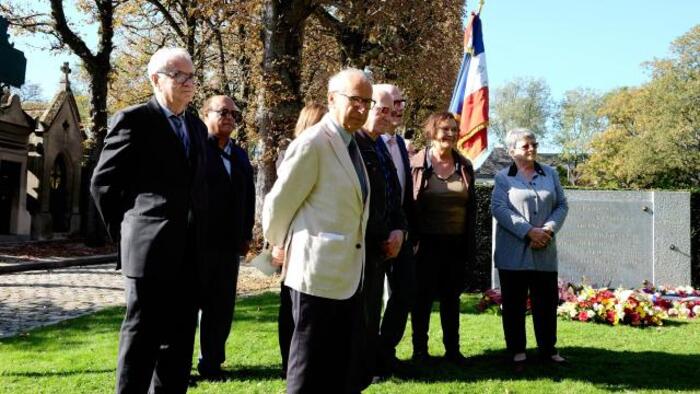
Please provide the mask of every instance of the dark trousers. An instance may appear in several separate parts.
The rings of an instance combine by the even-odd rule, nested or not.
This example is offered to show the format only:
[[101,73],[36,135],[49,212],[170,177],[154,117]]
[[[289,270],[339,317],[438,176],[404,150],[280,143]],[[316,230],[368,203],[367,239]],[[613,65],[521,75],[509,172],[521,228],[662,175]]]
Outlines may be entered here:
[[513,354],[525,352],[526,346],[525,313],[527,305],[528,291],[530,296],[534,329],[539,352],[543,356],[550,356],[555,354],[557,320],[556,313],[558,302],[558,272],[531,271],[499,270],[502,299],[502,321],[507,350]]
[[200,334],[200,351],[198,368],[202,372],[218,370],[225,359],[225,344],[231,330],[234,315],[237,283],[239,268],[239,256],[228,253],[220,253],[210,250],[207,257],[207,269],[200,293],[200,308],[201,312],[199,324]]
[[439,235],[421,237],[419,249],[416,258],[416,276],[417,290],[416,299],[412,313],[413,343],[414,352],[428,353],[428,336],[429,324],[433,301],[437,299],[440,303],[440,315],[443,334],[443,343],[447,353],[459,352],[459,298],[463,288],[466,269],[466,260],[464,248],[463,236]]
[[362,313],[359,292],[347,300],[336,300],[305,294],[290,288],[294,321],[294,330],[291,342],[287,375],[287,393],[338,393],[359,392],[358,383],[354,380],[356,367],[358,343],[361,339],[362,327]]
[[120,331],[116,392],[127,394],[149,392],[162,393],[183,393],[187,390],[191,366],[197,310],[193,288],[196,274],[189,275],[173,275],[151,278],[125,278],[126,302],[126,314]]
[[389,291],[389,296],[381,323],[380,340],[383,362],[395,359],[396,347],[403,337],[409,314],[414,305],[416,280],[415,263],[412,243],[408,242],[403,245],[400,253],[397,258],[390,261],[386,268],[386,275]]
[[364,379],[367,385],[375,375],[379,374],[378,368],[381,354],[379,344],[379,336],[382,306],[383,306],[383,296],[385,267],[387,263],[379,252],[368,252],[366,255],[365,268],[362,286],[362,299],[364,314],[366,331],[364,335],[365,343],[364,366],[365,372]]
[[294,322],[292,310],[292,304],[290,287],[285,286],[282,282],[280,292],[280,305],[278,315],[278,338],[282,363],[282,372],[283,376],[286,376],[291,342],[294,330]]

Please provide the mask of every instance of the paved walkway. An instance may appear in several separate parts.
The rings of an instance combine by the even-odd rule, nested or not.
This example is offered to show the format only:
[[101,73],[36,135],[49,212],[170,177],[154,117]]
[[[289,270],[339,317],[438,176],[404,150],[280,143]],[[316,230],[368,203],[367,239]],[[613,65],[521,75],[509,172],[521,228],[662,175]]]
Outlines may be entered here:
[[[19,334],[33,328],[57,323],[64,320],[95,312],[106,307],[124,304],[123,281],[120,272],[114,270],[114,263],[101,265],[66,268],[44,271],[31,271],[13,274],[0,275],[0,338]],[[265,277],[252,267],[242,265],[239,280],[239,295],[277,287],[278,279]]]
[[103,308],[123,304],[123,280],[121,274],[114,270],[114,264],[68,268],[46,271],[31,271],[0,276],[0,337],[11,336],[39,326],[54,324],[64,320],[95,312]]

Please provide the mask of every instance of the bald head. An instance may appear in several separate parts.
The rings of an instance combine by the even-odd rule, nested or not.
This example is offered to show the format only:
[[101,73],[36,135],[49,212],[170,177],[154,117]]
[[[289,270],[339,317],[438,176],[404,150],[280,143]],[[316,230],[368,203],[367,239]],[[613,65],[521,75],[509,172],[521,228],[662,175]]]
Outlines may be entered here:
[[363,129],[369,133],[372,138],[376,138],[380,135],[389,131],[392,127],[393,96],[388,91],[379,89],[375,90],[373,85],[373,90],[372,98],[375,102],[374,107],[370,110],[369,115]]
[[376,90],[380,90],[386,92],[392,96],[392,109],[393,109],[391,122],[393,126],[386,132],[393,135],[396,131],[396,128],[401,125],[403,118],[403,112],[405,105],[405,101],[402,93],[399,88],[395,85],[389,84],[377,84],[372,87]]
[[346,131],[351,133],[362,127],[366,120],[372,104],[372,86],[366,74],[359,69],[349,68],[341,71],[330,78],[328,86],[328,101],[329,113]]

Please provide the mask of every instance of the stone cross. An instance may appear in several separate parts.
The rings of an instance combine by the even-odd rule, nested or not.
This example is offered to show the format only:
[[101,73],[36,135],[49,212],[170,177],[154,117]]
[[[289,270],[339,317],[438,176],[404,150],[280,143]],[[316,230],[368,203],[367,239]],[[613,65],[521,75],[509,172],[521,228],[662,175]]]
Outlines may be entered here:
[[64,78],[63,83],[66,85],[67,89],[70,85],[69,77],[68,77],[71,72],[71,70],[68,62],[64,62],[63,65],[60,70],[64,73]]

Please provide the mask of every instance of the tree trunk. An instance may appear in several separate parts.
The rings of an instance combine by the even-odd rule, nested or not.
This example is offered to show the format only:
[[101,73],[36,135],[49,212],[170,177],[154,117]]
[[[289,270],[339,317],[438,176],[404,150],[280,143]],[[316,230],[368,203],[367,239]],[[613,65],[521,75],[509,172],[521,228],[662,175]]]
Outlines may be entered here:
[[258,110],[256,114],[256,122],[259,138],[259,145],[257,150],[261,154],[257,157],[256,208],[256,221],[259,227],[263,198],[271,188],[276,178],[276,170],[275,163],[279,153],[278,149],[279,143],[283,138],[291,137],[298,114],[302,106],[302,100],[300,91],[301,79],[301,57],[303,45],[303,33],[305,21],[313,9],[310,0],[269,0],[264,4],[262,37],[264,50],[262,68],[262,84],[258,94]]
[[[86,67],[91,77],[89,86],[91,95],[90,104],[91,126],[91,135],[93,142],[87,156],[87,161],[84,169],[89,175],[85,178],[90,180],[102,150],[108,126],[107,106],[108,84],[108,76],[111,69],[108,57],[105,65],[103,60],[100,64],[90,64],[86,63]],[[107,237],[106,230],[92,198],[89,194],[89,204],[87,204],[87,216],[85,232],[85,241],[88,246],[99,246],[104,244]]]

